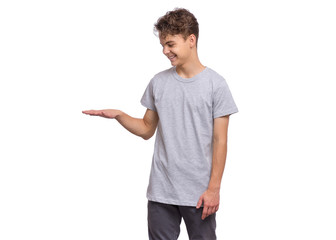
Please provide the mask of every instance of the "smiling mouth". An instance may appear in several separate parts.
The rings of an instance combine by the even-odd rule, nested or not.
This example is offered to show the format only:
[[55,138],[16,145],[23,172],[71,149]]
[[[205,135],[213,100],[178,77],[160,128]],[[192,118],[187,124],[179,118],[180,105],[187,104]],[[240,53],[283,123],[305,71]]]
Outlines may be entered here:
[[174,59],[176,56],[177,55],[172,55],[174,56],[167,57],[171,60]]

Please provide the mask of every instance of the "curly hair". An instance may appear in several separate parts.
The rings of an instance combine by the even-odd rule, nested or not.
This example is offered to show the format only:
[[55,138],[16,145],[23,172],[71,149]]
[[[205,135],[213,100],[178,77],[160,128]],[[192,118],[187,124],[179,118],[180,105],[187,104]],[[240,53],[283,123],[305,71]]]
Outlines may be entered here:
[[172,11],[168,11],[164,16],[160,17],[154,25],[154,33],[157,37],[158,32],[160,37],[165,38],[168,34],[172,35],[176,35],[181,34],[185,41],[193,33],[196,37],[196,47],[198,42],[199,32],[199,26],[197,20],[193,14],[189,10],[182,8],[176,8]]

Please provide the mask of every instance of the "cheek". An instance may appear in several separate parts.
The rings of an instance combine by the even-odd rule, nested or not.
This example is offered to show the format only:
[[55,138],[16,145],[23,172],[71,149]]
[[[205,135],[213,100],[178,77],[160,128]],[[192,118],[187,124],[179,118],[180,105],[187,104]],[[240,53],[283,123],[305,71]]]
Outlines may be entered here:
[[173,48],[172,47],[171,52],[177,55],[181,55],[181,50],[178,48]]

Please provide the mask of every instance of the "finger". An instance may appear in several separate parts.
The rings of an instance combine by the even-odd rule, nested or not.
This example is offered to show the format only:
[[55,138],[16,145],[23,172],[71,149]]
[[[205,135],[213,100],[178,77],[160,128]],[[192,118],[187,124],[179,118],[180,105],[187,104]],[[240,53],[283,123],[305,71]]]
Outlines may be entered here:
[[202,220],[203,220],[207,217],[208,207],[204,207],[203,209],[202,216]]
[[209,207],[207,213],[207,217],[213,214],[213,207]]
[[86,110],[81,112],[83,112],[83,113],[91,115],[93,115],[97,112],[94,110]]
[[199,209],[201,207],[203,200],[203,196],[201,196],[197,204],[196,208]]
[[102,116],[102,112],[104,111],[101,110],[87,110],[89,111],[85,111],[84,113],[92,116]]
[[216,213],[217,209],[216,211],[216,207],[213,207],[212,209],[212,213],[210,214],[212,214]]
[[217,205],[216,208],[216,213],[219,209],[219,205]]
[[206,218],[211,215],[213,214],[213,208],[212,207],[208,207],[207,210],[205,217]]

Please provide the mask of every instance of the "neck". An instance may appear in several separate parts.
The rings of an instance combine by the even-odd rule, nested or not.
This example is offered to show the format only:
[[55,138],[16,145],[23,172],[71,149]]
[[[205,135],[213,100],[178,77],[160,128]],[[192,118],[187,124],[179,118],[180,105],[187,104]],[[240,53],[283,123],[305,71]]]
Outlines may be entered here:
[[205,66],[201,64],[201,63],[196,53],[196,56],[192,57],[182,65],[177,65],[176,67],[176,71],[181,77],[186,78],[191,78],[201,72],[205,69]]

